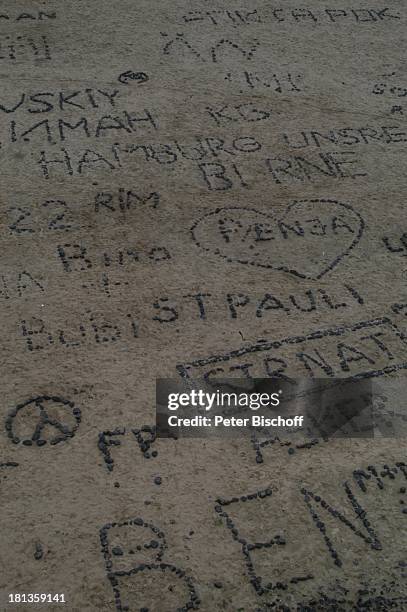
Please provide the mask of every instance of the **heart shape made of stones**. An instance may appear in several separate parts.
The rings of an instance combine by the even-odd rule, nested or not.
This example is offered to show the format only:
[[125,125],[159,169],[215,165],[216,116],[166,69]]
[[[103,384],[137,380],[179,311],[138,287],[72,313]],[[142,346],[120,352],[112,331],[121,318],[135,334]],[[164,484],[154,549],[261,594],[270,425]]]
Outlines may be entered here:
[[240,207],[230,207],[218,208],[197,220],[191,229],[193,239],[200,248],[232,262],[283,271],[304,279],[319,279],[334,269],[351,252],[361,239],[364,229],[364,221],[360,214],[348,204],[331,199],[309,199],[292,201],[287,207],[283,217],[279,218],[252,208]]

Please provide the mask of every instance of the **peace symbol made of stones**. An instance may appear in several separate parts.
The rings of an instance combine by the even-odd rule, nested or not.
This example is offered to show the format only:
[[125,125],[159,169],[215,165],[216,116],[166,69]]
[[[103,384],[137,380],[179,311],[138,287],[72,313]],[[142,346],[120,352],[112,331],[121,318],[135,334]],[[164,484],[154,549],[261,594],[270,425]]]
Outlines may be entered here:
[[13,443],[28,446],[36,445],[40,447],[48,444],[55,445],[73,437],[81,421],[81,411],[73,402],[62,397],[42,395],[27,400],[19,404],[8,413],[5,423],[5,428],[8,436]]

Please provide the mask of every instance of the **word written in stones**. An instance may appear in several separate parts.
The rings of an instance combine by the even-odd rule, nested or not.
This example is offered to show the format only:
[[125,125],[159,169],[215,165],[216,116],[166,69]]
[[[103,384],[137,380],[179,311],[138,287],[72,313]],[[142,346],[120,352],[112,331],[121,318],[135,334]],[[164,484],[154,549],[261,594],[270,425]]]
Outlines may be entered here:
[[114,115],[106,115],[94,117],[83,116],[77,119],[69,121],[61,118],[53,122],[48,119],[42,119],[29,126],[20,124],[13,120],[9,123],[8,138],[11,143],[21,142],[30,144],[31,140],[52,144],[61,143],[67,140],[77,140],[78,138],[97,139],[116,134],[132,134],[137,133],[143,128],[150,128],[157,130],[157,122],[148,109],[144,109],[140,112],[123,110]]
[[182,378],[207,379],[214,377],[243,376],[249,378],[263,377],[298,378],[302,376],[317,377],[336,377],[351,376],[357,378],[377,377],[407,368],[406,352],[407,338],[388,317],[383,317],[350,325],[318,330],[305,335],[290,337],[275,341],[262,340],[255,344],[223,354],[216,355],[177,365],[176,369]]
[[[186,38],[183,33],[177,33],[174,38],[167,41],[163,48],[163,54],[166,55],[186,56],[186,57],[204,62],[208,61],[217,63],[231,54],[237,57],[241,60],[252,60],[260,44],[257,38],[246,43],[237,42],[233,39],[224,38],[214,41],[209,49],[204,50],[200,50],[199,43],[196,45]],[[161,35],[166,39],[169,35],[161,31]]]
[[233,84],[237,84],[250,90],[258,89],[269,90],[277,93],[288,94],[302,91],[300,82],[299,81],[303,79],[303,75],[294,75],[290,73],[281,73],[275,74],[256,71],[245,71],[239,72],[230,72],[226,73],[224,80]]
[[284,215],[279,219],[254,209],[239,207],[232,207],[217,209],[197,221],[191,229],[193,238],[197,246],[230,262],[280,270],[302,278],[319,279],[336,267],[352,250],[360,241],[364,227],[363,218],[349,205],[334,200],[316,199],[295,201],[288,206]]
[[105,105],[109,108],[115,108],[119,91],[118,89],[109,90],[105,90],[98,88],[87,88],[83,90],[64,90],[44,92],[22,92],[7,100],[3,98],[0,103],[0,111],[8,115],[39,115],[53,113],[86,111],[90,113],[95,109],[103,108]]
[[[106,466],[109,472],[113,471],[114,465],[114,460],[110,451],[110,447],[117,447],[122,445],[122,438],[126,433],[126,428],[117,428],[113,430],[106,430],[100,433],[98,437],[98,448],[102,454]],[[143,426],[140,428],[131,430],[139,446],[139,448],[145,459],[155,458],[159,455],[157,450],[150,450],[156,441],[156,426]]]
[[223,26],[230,25],[234,27],[241,26],[247,26],[266,23],[280,24],[293,23],[300,25],[309,26],[318,23],[338,24],[346,27],[353,25],[389,22],[402,19],[399,13],[387,7],[379,9],[363,8],[340,9],[324,8],[320,10],[305,8],[288,9],[284,8],[273,8],[269,12],[244,8],[237,10],[216,9],[203,11],[190,11],[181,17],[185,24],[199,24],[215,26],[219,25]]
[[253,23],[261,23],[262,20],[257,10],[227,10],[217,9],[219,10],[199,11],[190,11],[181,17],[185,23],[200,23],[217,25],[221,24],[245,25]]
[[407,142],[407,132],[399,126],[391,125],[393,126],[382,126],[344,127],[325,130],[318,129],[310,130],[303,130],[295,134],[283,133],[282,136],[283,143],[292,149],[315,148],[323,148],[327,146],[331,147],[334,144],[343,147],[349,147],[379,144],[384,145],[392,145]]
[[14,62],[17,61],[26,61],[27,59],[35,61],[46,61],[52,59],[50,46],[45,35],[38,36],[30,35],[20,35],[15,37],[2,35],[0,38],[0,63],[5,60]]
[[[134,165],[134,160],[164,166],[175,164],[185,164],[185,160],[193,162],[205,159],[228,158],[256,153],[262,149],[262,144],[252,136],[242,136],[228,139],[218,137],[194,137],[191,142],[185,143],[174,141],[163,143],[135,143],[127,144],[113,143],[106,151],[87,149],[83,151],[72,153],[65,147],[61,147],[61,154],[53,152],[49,154],[42,150],[38,163],[45,178],[49,179],[51,170],[58,170],[70,176],[77,174],[82,175],[85,171],[101,169],[105,171],[114,170],[119,170],[128,164]],[[139,116],[137,121],[149,121],[148,117]]]
[[95,253],[91,254],[90,249],[82,244],[74,244],[69,243],[58,246],[57,253],[64,271],[68,273],[88,270],[94,267],[127,267],[136,264],[154,264],[170,260],[171,256],[168,250],[164,247],[160,247],[156,246],[146,250],[135,247],[121,249],[114,252]]
[[232,122],[246,121],[247,122],[256,122],[266,120],[270,118],[272,114],[272,109],[259,109],[255,103],[241,103],[243,104],[233,105],[226,104],[216,108],[212,106],[207,106],[206,111],[218,126]]
[[[307,158],[303,155],[287,156],[275,156],[262,160],[261,167],[265,165],[273,182],[279,185],[287,183],[310,182],[314,183],[327,177],[338,180],[349,179],[354,179],[367,176],[367,172],[360,166],[360,161],[352,151],[335,151],[308,155]],[[197,164],[208,189],[215,191],[226,191],[236,187],[243,187],[247,188],[253,185],[247,175],[241,164],[231,164],[215,162]]]
[[[406,490],[405,486],[400,488],[400,478],[404,485],[407,478],[407,465],[399,461],[395,465],[373,466],[352,471],[353,482],[345,481],[340,488],[341,497],[345,493],[343,509],[337,502],[328,501],[329,495],[311,490],[309,486],[299,486],[295,492],[299,503],[293,504],[290,498],[291,513],[278,512],[278,504],[281,500],[272,501],[276,493],[272,488],[230,498],[217,498],[215,511],[229,530],[234,541],[239,544],[246,567],[247,577],[259,597],[267,594],[277,598],[274,603],[282,604],[281,598],[289,598],[291,605],[298,596],[302,601],[297,601],[298,609],[308,608],[309,602],[304,601],[304,591],[311,596],[320,593],[319,572],[308,563],[304,563],[304,555],[308,556],[309,546],[291,547],[292,539],[297,534],[298,524],[306,524],[306,538],[314,539],[316,533],[319,537],[313,547],[319,543],[324,547],[326,563],[330,560],[336,568],[341,568],[344,580],[349,579],[348,570],[352,563],[349,557],[349,550],[353,549],[358,559],[364,559],[363,565],[385,562],[385,536],[388,526],[383,531],[381,523],[387,519],[386,513],[381,510],[378,516],[374,506],[383,501],[383,494],[387,493],[387,504],[395,501],[394,492],[398,489],[398,495],[403,496]],[[404,587],[394,579],[386,590],[386,609],[394,609]],[[267,540],[253,541],[253,535],[245,538],[245,531],[253,532],[250,516],[255,517],[256,524],[267,532]],[[272,567],[262,564],[268,548],[272,551],[269,557]],[[354,491],[356,483],[365,498],[363,505]],[[272,514],[274,530],[282,530],[276,535],[270,533],[270,514]],[[301,574],[293,573],[294,566],[304,568]],[[359,604],[371,593],[370,589],[364,592]],[[352,595],[349,589],[340,589],[340,593]],[[367,510],[366,503],[368,499],[373,506]],[[323,606],[314,609],[323,610],[332,608]],[[395,546],[392,540],[386,545]],[[342,600],[341,603],[356,603]],[[267,571],[267,578],[263,575],[263,571]],[[333,598],[329,604],[336,603]],[[354,609],[352,605],[345,609]],[[364,606],[359,609],[371,609]]]
[[[363,305],[365,300],[352,286],[344,284],[340,297],[333,293],[321,288],[285,295],[272,292],[256,295],[245,292],[228,293],[220,296],[203,291],[173,298],[167,296],[159,297],[153,304],[153,308],[157,311],[152,319],[162,324],[171,323],[181,320],[195,319],[208,320],[215,319],[223,309],[228,319],[253,321],[254,317],[259,319],[264,318],[273,313],[279,316],[283,313],[287,314],[319,312],[337,310],[358,304]],[[106,292],[110,296],[110,289],[114,284],[106,278]],[[189,311],[194,308],[191,315]]]
[[88,345],[104,346],[113,344],[123,340],[127,337],[131,339],[138,338],[139,332],[139,323],[128,313],[123,321],[112,321],[101,315],[95,315],[88,311],[85,315],[81,315],[79,323],[76,317],[75,325],[68,329],[57,328],[51,332],[45,321],[37,317],[21,320],[20,327],[22,335],[26,342],[26,347],[29,352],[37,351],[56,346],[68,349],[76,348]]
[[0,12],[0,23],[9,22],[20,22],[24,24],[28,24],[36,21],[40,21],[55,20],[57,16],[55,11],[50,12],[40,11],[36,11],[34,12],[22,12],[15,15],[8,13]]
[[[137,212],[144,208],[155,209],[159,206],[161,195],[156,191],[145,194],[120,187],[117,192],[109,191],[99,191],[88,201],[83,202],[83,209],[78,201],[77,204],[68,203],[63,199],[49,199],[37,204],[36,208],[27,206],[12,206],[5,211],[8,217],[7,221],[10,232],[23,236],[28,236],[45,230],[61,232],[68,232],[84,228],[82,214],[85,207],[87,215],[90,211],[89,227],[93,228],[95,223],[100,219],[126,219],[126,213]],[[81,215],[81,222],[74,220],[78,213]]]

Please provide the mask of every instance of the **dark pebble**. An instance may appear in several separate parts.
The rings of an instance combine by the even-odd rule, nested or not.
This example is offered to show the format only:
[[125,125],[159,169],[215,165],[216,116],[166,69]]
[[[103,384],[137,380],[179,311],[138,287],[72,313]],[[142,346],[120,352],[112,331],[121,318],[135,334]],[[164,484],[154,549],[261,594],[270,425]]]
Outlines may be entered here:
[[218,581],[214,582],[215,589],[216,588],[220,589],[223,588],[223,584],[221,582]]
[[162,483],[162,478],[158,476],[154,478],[154,483],[157,485],[161,485]]
[[35,550],[34,557],[37,561],[38,560],[42,559],[43,555],[43,549],[41,544],[39,543],[38,542],[35,546]]

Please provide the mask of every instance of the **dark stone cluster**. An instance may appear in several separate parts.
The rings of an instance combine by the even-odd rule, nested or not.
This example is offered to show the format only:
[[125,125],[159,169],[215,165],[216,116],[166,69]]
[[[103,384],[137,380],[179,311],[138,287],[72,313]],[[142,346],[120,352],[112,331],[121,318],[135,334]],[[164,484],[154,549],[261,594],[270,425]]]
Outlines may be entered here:
[[44,552],[41,543],[36,543],[35,546],[34,558],[37,560],[41,560],[43,558]]

